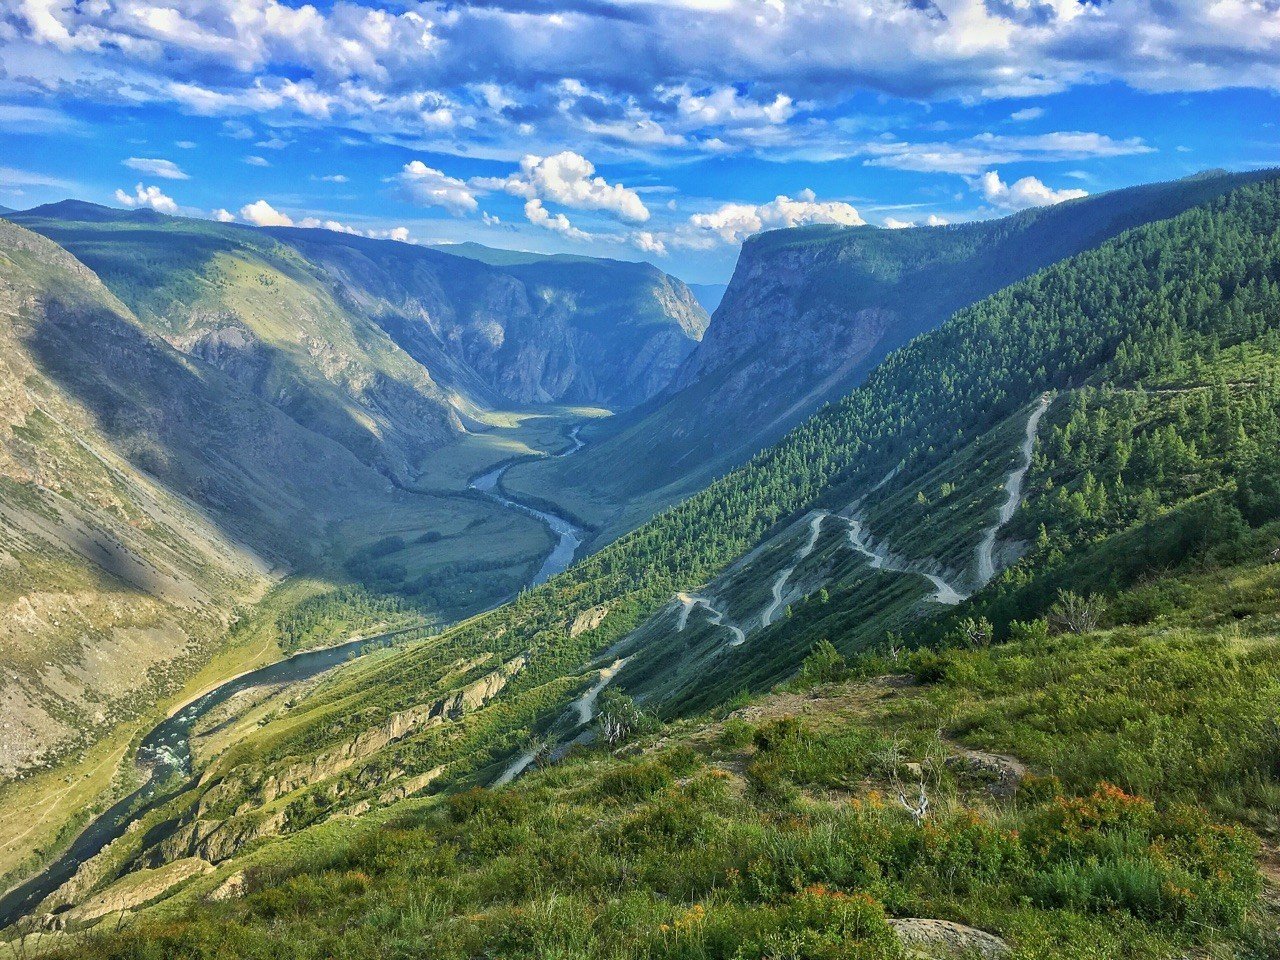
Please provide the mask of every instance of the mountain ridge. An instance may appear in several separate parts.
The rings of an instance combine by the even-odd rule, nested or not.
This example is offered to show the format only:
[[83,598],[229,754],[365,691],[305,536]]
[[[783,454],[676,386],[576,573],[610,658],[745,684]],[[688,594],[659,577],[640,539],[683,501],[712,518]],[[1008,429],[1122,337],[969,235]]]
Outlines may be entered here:
[[558,504],[600,530],[602,543],[731,469],[804,417],[857,384],[888,351],[940,323],[955,310],[1067,256],[1149,220],[1162,219],[1237,186],[1265,179],[1273,174],[1259,171],[1241,174],[1208,174],[1179,181],[1134,187],[1017,214],[995,221],[893,230],[871,227],[812,226],[764,232],[745,241],[734,276],[709,330],[664,393],[596,430],[597,445],[572,466],[545,462],[518,467],[506,479],[509,489]]

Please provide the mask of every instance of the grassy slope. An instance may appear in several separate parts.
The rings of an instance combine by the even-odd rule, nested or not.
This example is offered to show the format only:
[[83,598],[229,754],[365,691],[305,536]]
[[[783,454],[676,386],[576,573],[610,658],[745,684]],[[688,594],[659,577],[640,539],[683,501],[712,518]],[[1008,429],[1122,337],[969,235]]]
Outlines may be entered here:
[[[728,712],[674,723],[619,752],[586,750],[509,788],[411,801],[359,823],[334,822],[222,868],[114,935],[61,935],[45,943],[73,957],[371,957],[399,951],[431,956],[704,957],[759,955],[897,957],[884,917],[931,917],[957,921],[1003,936],[1021,958],[1274,957],[1274,918],[1258,901],[1257,842],[1246,831],[1213,823],[1240,820],[1273,835],[1277,807],[1275,748],[1268,731],[1280,698],[1280,649],[1275,645],[1280,569],[1248,562],[1229,574],[1189,572],[1164,582],[1193,601],[1146,624],[904,660],[890,678],[794,686]],[[967,760],[975,747],[1014,756],[1027,766],[1013,795],[995,788],[988,772],[1009,767]],[[895,797],[903,786],[914,800],[916,769],[918,763],[932,804],[928,825],[916,828]],[[244,896],[217,905],[203,899],[236,869],[246,870]],[[1243,595],[1251,599],[1251,622],[1242,626],[1231,614]]]

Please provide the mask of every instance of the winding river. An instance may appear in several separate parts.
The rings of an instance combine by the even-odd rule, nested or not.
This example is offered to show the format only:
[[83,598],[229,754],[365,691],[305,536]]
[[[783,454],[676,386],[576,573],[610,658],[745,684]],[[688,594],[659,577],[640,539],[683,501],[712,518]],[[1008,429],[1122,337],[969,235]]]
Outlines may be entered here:
[[[193,783],[189,737],[198,719],[240,692],[253,688],[301,682],[372,650],[387,646],[398,636],[422,628],[417,626],[352,640],[331,647],[306,651],[230,679],[181,707],[145,734],[135,755],[135,764],[147,773],[146,783],[93,819],[64,852],[40,872],[0,895],[0,931],[20,920],[60,886],[74,876],[80,865],[126,832],[130,824],[186,789]],[[499,481],[512,462],[476,477],[469,485],[505,507],[539,518],[559,539],[529,584],[535,587],[568,568],[585,532],[563,518],[512,500],[498,491]],[[577,425],[568,434],[574,445],[556,456],[569,456],[584,447]]]
[[416,626],[351,640],[331,647],[302,652],[237,676],[194,699],[163,720],[143,738],[135,756],[135,764],[149,774],[144,784],[92,820],[69,847],[42,871],[0,896],[0,930],[18,921],[75,874],[79,866],[125,832],[131,823],[147,812],[174,797],[192,783],[189,735],[200,717],[242,691],[263,686],[281,685],[309,679],[356,656],[387,646],[399,635],[422,629]]
[[[498,467],[472,480],[468,487],[484,494],[504,507],[521,512],[539,519],[557,536],[558,541],[530,582],[530,586],[540,585],[569,567],[584,536],[583,530],[561,516],[541,510],[509,498],[501,492],[500,479],[517,461],[512,461]],[[579,437],[580,426],[573,428],[569,435],[574,444],[571,448],[555,456],[566,457],[575,453],[586,445]]]

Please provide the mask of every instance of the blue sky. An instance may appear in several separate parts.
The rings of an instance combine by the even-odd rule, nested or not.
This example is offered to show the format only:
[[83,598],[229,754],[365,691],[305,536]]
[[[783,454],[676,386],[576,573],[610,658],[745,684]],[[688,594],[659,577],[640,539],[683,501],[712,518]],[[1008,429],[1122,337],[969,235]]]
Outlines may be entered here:
[[1214,167],[1280,166],[1280,0],[483,0],[455,3],[298,3],[275,0],[8,0],[0,9],[0,205],[26,207],[67,196],[193,216],[326,227],[420,242],[473,240],[495,246],[647,259],[692,282],[727,280],[743,238],[761,229],[814,222],[920,227],[984,217]]

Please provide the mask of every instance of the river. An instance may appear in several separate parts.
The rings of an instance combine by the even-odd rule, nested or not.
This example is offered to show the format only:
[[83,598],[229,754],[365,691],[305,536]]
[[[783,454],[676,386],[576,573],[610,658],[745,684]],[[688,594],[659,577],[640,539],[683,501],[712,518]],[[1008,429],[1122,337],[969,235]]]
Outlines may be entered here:
[[[304,681],[369,651],[389,644],[396,637],[421,627],[410,627],[298,654],[235,677],[196,698],[159,723],[143,739],[134,758],[137,766],[147,772],[146,783],[93,819],[65,851],[39,873],[0,895],[0,931],[17,922],[74,875],[80,865],[125,833],[131,823],[192,785],[190,734],[197,721],[210,710],[248,688]],[[469,486],[506,507],[539,518],[559,539],[529,584],[535,587],[568,568],[583,538],[583,530],[563,518],[518,502],[498,492],[499,481],[512,462],[476,477]],[[584,447],[577,425],[568,435],[575,445],[557,456],[569,456]]]
[[195,699],[159,723],[143,739],[135,756],[136,765],[148,773],[146,783],[93,819],[62,854],[39,873],[0,896],[0,930],[15,923],[71,877],[85,860],[89,859],[125,832],[131,822],[181,792],[192,783],[189,735],[201,715],[246,689],[306,680],[364,653],[389,645],[395,637],[423,628],[416,626],[349,641],[335,646],[305,651],[231,679]]
[[[516,461],[498,467],[472,480],[469,487],[482,493],[505,507],[533,516],[543,522],[559,539],[530,582],[530,586],[540,585],[569,567],[584,536],[584,530],[562,517],[513,500],[501,493],[499,484],[502,477]],[[576,427],[568,434],[575,446],[556,456],[566,457],[575,453],[586,445],[579,437],[580,427]]]

